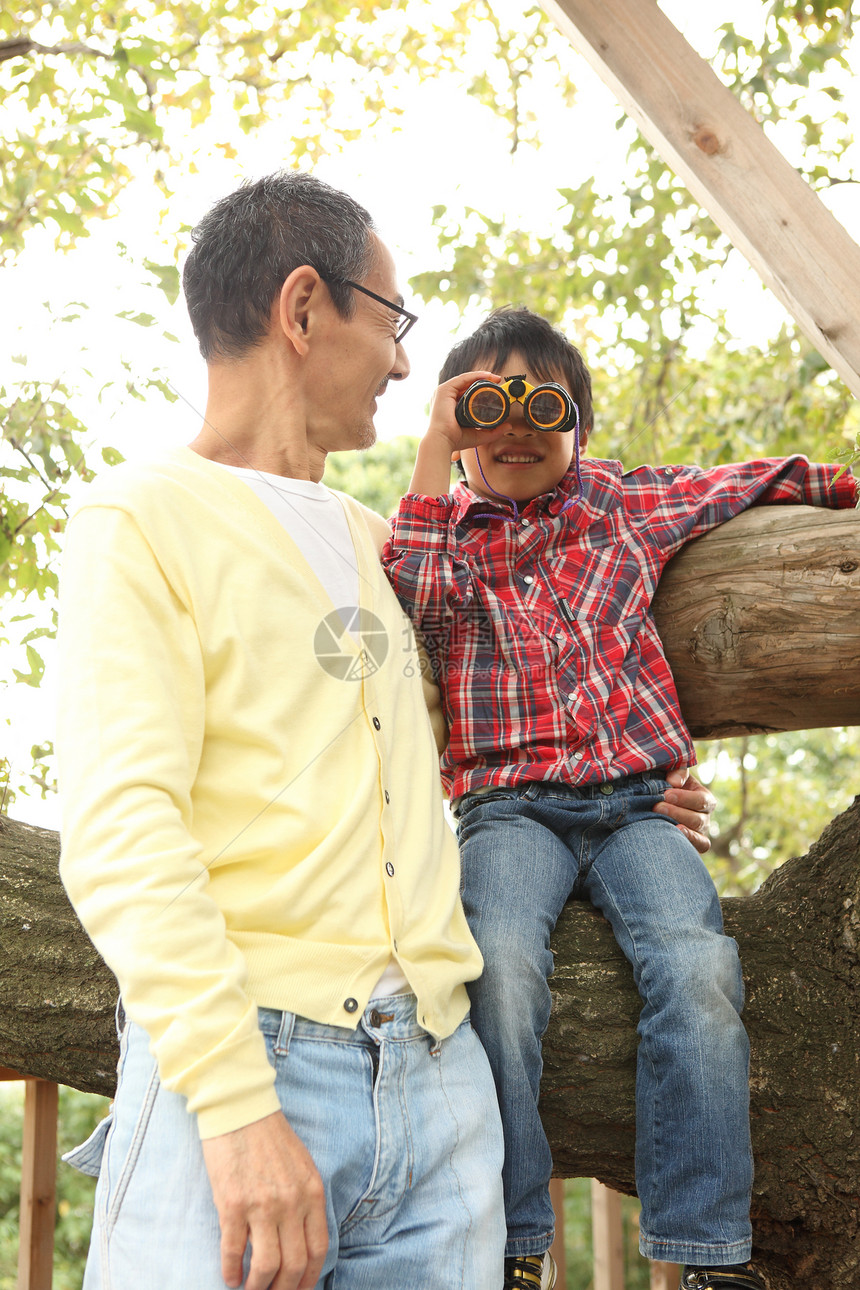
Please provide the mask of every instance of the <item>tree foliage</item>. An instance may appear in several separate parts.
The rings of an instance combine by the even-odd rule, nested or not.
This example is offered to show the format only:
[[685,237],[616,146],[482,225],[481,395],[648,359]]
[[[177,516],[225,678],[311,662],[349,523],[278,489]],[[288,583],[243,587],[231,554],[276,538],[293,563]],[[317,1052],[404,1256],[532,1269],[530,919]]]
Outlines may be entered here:
[[[12,265],[35,235],[70,250],[96,221],[109,217],[132,177],[144,175],[165,195],[152,246],[139,248],[140,282],[156,280],[170,297],[177,292],[176,250],[181,229],[170,200],[180,173],[193,172],[209,154],[233,157],[244,139],[277,118],[283,125],[277,164],[312,164],[381,119],[397,130],[409,86],[429,77],[472,97],[506,121],[512,151],[540,145],[537,90],[551,88],[557,111],[574,103],[577,60],[537,7],[464,0],[445,9],[429,0],[312,0],[278,7],[268,0],[237,10],[234,0],[43,0],[0,14],[0,88],[9,127],[0,143],[0,264]],[[412,280],[424,299],[451,300],[461,306],[520,300],[561,324],[583,348],[595,379],[597,413],[592,449],[631,465],[643,460],[696,460],[702,464],[803,450],[813,456],[851,455],[858,415],[845,389],[788,320],[771,343],[758,348],[737,342],[719,298],[736,252],[627,121],[618,121],[629,142],[628,168],[610,188],[590,180],[562,188],[542,228],[510,227],[503,211],[436,206],[438,266]],[[77,388],[30,363],[0,389],[5,423],[0,461],[0,635],[18,643],[16,683],[39,684],[43,641],[52,632],[57,561],[69,490],[115,455],[91,442],[76,408]],[[854,36],[851,0],[773,0],[743,28],[725,24],[714,59],[716,70],[815,188],[856,182],[847,158],[852,133],[843,101]],[[760,872],[773,855],[804,848],[819,827],[818,815],[791,846],[786,821],[825,804],[824,773],[847,791],[851,734],[702,751],[706,767],[716,766],[715,791],[733,805],[720,818],[719,849],[728,885]],[[332,461],[326,478],[387,514],[409,478],[412,444],[380,445],[360,462]],[[805,774],[804,813],[787,809],[778,767],[794,761],[793,774]],[[27,788],[50,783],[50,750],[45,741],[36,746]],[[129,372],[122,394],[170,394],[158,372],[141,382]],[[132,302],[124,317],[152,325],[152,313]],[[86,306],[73,306],[50,322],[57,330]]]

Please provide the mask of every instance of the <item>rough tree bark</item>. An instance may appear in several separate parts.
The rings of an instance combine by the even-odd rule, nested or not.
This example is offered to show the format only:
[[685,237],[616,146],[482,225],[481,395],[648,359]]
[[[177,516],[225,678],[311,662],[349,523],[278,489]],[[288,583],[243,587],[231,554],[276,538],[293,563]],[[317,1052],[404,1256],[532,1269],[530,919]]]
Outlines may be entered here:
[[[807,857],[788,861],[753,898],[723,901],[727,927],[740,943],[747,983],[746,1022],[752,1043],[752,1123],[757,1165],[753,1212],[757,1250],[772,1290],[855,1290],[860,1281],[860,799],[828,829]],[[781,507],[749,512],[688,547],[667,570],[659,591],[659,621],[688,721],[698,734],[860,723],[860,515]],[[114,1089],[116,985],[68,905],[57,874],[58,840],[56,833],[0,818],[0,1065],[106,1095]],[[631,973],[604,921],[587,905],[570,903],[555,930],[554,1012],[545,1041],[543,1112],[559,1176],[595,1176],[620,1190],[633,1191],[634,1072],[639,1001]]]

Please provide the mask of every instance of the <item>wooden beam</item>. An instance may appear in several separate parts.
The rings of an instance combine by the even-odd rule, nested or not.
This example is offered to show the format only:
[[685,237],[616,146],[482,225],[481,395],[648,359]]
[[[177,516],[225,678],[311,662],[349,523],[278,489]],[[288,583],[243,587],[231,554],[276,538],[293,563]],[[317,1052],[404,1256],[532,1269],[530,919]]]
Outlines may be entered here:
[[619,1193],[607,1187],[596,1179],[591,1179],[594,1280],[594,1290],[624,1290],[625,1284],[624,1272],[621,1197]]
[[806,336],[858,397],[860,389],[860,248],[734,97],[653,0],[541,0],[548,14],[614,93],[644,135],[794,317]]
[[29,1080],[26,1085],[24,1120],[17,1290],[51,1290],[53,1273],[53,1257],[56,1196],[58,1085],[41,1080]]
[[651,1262],[650,1267],[650,1290],[676,1290],[679,1284],[681,1269],[679,1265],[663,1262]]
[[553,1178],[549,1184],[550,1198],[553,1208],[555,1219],[555,1235],[550,1250],[557,1267],[557,1282],[558,1290],[562,1290],[567,1284],[565,1241],[564,1202],[564,1180],[560,1178]]

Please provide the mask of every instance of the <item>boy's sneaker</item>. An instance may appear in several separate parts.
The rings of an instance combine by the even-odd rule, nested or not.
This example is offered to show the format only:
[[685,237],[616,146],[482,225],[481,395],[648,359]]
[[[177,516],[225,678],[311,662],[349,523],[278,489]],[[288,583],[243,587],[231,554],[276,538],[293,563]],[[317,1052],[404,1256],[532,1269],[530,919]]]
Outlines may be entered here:
[[684,1266],[679,1290],[766,1290],[765,1284],[761,1277],[751,1264],[716,1267]]
[[555,1262],[548,1250],[544,1255],[524,1256],[505,1260],[503,1290],[524,1290],[529,1287],[533,1290],[553,1290],[556,1284],[557,1270]]

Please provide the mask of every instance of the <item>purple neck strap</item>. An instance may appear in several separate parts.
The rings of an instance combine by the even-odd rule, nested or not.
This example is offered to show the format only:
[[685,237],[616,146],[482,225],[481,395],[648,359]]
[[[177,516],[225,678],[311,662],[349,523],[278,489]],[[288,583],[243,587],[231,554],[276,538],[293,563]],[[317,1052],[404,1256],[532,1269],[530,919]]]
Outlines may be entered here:
[[[576,415],[576,423],[573,429],[574,437],[575,471],[577,482],[577,492],[575,497],[568,498],[561,508],[561,514],[578,503],[582,496],[583,486],[581,471],[580,440],[580,415],[578,406],[574,401],[573,405]],[[479,472],[487,489],[495,495],[509,501],[513,507],[514,513],[513,518],[497,513],[476,513],[475,518],[484,517],[494,519],[500,519],[504,522],[514,524],[519,520],[519,512],[516,500],[494,489],[487,481],[480,460],[477,447],[474,447],[475,457]]]

